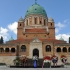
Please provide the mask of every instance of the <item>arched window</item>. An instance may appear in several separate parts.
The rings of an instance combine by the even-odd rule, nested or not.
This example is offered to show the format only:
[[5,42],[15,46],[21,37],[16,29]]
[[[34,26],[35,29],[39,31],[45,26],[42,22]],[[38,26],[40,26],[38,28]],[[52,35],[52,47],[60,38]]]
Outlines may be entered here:
[[24,45],[21,46],[21,51],[24,52],[26,52],[26,46]]
[[37,24],[37,18],[35,16],[35,24]]
[[44,25],[46,25],[46,22],[44,18]]
[[52,22],[51,25],[52,27]]
[[40,23],[41,24],[42,24],[41,20]]
[[2,48],[0,48],[0,52],[4,52],[4,49]]
[[56,51],[57,52],[61,52],[61,48],[59,46]]
[[48,45],[46,47],[46,52],[51,52],[51,47],[52,46]]
[[21,27],[21,24],[20,25]]
[[63,49],[63,52],[67,52],[67,48],[65,46]]
[[27,26],[28,24],[28,19],[27,21]]
[[7,48],[6,47],[5,52],[9,52],[9,48]]
[[70,46],[68,49],[68,52],[70,52]]
[[15,53],[13,52],[15,52],[15,48],[11,48],[11,52]]

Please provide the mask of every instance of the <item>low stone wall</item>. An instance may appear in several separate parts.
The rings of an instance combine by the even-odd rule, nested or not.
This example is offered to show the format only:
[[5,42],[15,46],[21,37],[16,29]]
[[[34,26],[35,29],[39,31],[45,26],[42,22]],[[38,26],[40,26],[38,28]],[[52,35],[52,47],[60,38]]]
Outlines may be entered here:
[[6,63],[8,65],[13,65],[14,64],[13,61],[16,57],[17,56],[0,56],[0,63]]

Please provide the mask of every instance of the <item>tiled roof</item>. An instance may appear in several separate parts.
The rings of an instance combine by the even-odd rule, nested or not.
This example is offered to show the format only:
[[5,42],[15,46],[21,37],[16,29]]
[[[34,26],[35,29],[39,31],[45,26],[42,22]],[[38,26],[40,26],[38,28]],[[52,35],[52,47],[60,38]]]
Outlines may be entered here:
[[[57,44],[62,43],[66,43],[66,41],[57,40],[55,39],[49,38],[47,39],[38,39],[41,40],[43,42],[51,42]],[[27,43],[32,42],[33,39],[19,39],[15,40],[7,42],[8,43],[15,43],[13,44],[17,43],[21,43],[23,42]]]

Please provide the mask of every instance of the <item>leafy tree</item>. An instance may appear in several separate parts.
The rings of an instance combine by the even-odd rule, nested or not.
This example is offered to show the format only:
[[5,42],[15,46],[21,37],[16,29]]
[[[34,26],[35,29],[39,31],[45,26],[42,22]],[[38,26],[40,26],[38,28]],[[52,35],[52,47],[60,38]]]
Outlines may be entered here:
[[69,38],[69,44],[70,42],[70,36]]
[[0,44],[3,44],[3,37],[1,36],[0,40]]
[[0,45],[1,43],[1,38],[0,40]]

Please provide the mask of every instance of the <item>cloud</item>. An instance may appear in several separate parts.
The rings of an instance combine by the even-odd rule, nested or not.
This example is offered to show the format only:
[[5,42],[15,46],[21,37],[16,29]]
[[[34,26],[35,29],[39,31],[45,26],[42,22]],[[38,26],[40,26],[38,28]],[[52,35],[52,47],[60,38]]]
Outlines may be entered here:
[[69,40],[70,34],[58,34],[57,36],[56,34],[56,39],[58,39],[58,40],[62,37],[64,40],[68,42]]
[[8,27],[10,30],[16,34],[17,34],[17,27],[18,23],[16,22],[9,24]]
[[58,33],[59,32],[59,28],[56,28],[55,31],[55,33]]
[[7,40],[9,34],[8,33],[8,29],[6,28],[0,27],[0,38],[2,36],[4,40]]
[[58,33],[60,33],[58,32],[66,26],[66,25],[60,22],[56,23],[58,24],[55,24],[56,27],[55,32]]
[[63,24],[59,22],[57,22],[59,23],[54,26],[61,28],[65,27],[65,24]]
[[69,19],[67,19],[63,21],[65,22],[63,23],[67,23],[69,20]]

